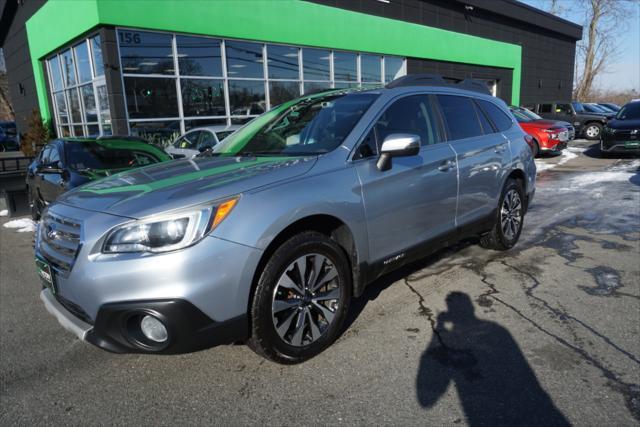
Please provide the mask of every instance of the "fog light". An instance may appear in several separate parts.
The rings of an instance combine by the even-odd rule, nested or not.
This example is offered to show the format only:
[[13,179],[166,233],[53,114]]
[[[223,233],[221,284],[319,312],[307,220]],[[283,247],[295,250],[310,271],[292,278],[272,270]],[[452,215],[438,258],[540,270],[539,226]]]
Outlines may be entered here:
[[152,341],[161,343],[166,341],[168,337],[167,329],[162,323],[161,321],[154,317],[149,315],[145,315],[142,319],[140,326],[141,330],[145,337]]

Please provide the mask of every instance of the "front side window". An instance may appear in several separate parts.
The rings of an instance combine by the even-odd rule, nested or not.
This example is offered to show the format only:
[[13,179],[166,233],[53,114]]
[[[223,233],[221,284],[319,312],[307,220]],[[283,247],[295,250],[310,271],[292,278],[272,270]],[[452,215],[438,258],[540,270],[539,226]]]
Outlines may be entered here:
[[330,94],[322,96],[312,97],[290,102],[272,110],[252,123],[235,132],[214,148],[215,155],[295,156],[320,155],[336,149],[344,140],[378,95],[372,94]]
[[509,117],[499,108],[491,102],[483,100],[477,100],[483,110],[488,116],[496,127],[500,132],[510,129],[513,123],[510,117]]
[[435,119],[428,95],[413,95],[401,99],[393,103],[382,115],[375,124],[376,134],[378,145],[382,144],[387,136],[397,133],[405,133],[419,135],[422,145],[431,145],[439,142]]
[[616,116],[616,119],[623,120],[640,120],[640,102],[632,102],[634,103],[629,103],[622,107]]
[[474,106],[471,99],[463,96],[441,95],[436,95],[448,130],[449,140],[458,140],[478,136],[483,134]]
[[160,161],[156,157],[147,152],[133,148],[108,147],[96,142],[74,142],[70,141],[65,144],[65,157],[67,165],[72,169],[79,171],[101,170],[108,169],[120,169],[129,168],[151,164]]

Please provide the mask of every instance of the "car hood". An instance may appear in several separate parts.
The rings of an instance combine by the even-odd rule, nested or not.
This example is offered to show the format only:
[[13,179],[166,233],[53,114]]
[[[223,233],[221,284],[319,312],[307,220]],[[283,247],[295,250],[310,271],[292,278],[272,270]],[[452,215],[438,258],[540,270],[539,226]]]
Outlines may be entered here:
[[615,119],[608,122],[607,125],[611,128],[622,130],[636,129],[640,129],[640,119],[628,120],[619,120]]
[[137,218],[212,201],[290,179],[308,172],[315,163],[316,157],[205,157],[188,160],[178,160],[156,164],[146,167],[125,172],[81,186],[62,195],[57,202],[80,208],[133,218]]

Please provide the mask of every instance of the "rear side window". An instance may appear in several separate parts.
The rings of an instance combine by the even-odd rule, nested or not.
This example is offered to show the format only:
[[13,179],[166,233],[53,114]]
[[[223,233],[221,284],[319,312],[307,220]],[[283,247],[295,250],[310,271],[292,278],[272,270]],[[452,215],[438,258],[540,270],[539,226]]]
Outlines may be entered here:
[[511,118],[504,113],[501,109],[494,104],[488,101],[482,100],[477,100],[482,109],[487,115],[496,127],[500,132],[505,131],[511,128],[513,122]]
[[551,113],[552,109],[552,105],[550,104],[541,104],[539,107],[539,113]]
[[482,135],[483,133],[474,105],[471,99],[463,96],[441,95],[437,95],[447,127],[450,140],[457,140]]

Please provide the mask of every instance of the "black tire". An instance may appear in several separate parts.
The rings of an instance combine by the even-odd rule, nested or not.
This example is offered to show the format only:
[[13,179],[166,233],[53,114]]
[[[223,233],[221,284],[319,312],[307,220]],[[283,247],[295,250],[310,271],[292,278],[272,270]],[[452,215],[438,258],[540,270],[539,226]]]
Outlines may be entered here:
[[538,158],[540,154],[540,149],[537,140],[533,139],[533,146],[531,147],[532,155],[534,158]]
[[32,191],[29,187],[27,190],[28,196],[28,202],[30,206],[31,216],[34,221],[39,221],[41,217],[41,213],[40,202],[39,204],[37,197],[35,200],[32,193]]
[[[327,236],[317,232],[309,231],[295,235],[283,243],[272,255],[262,270],[255,289],[250,309],[251,319],[251,336],[248,342],[249,347],[262,356],[277,363],[288,364],[300,363],[315,356],[331,345],[340,334],[348,310],[352,292],[351,273],[347,256],[342,248]],[[332,264],[326,263],[319,270],[325,274],[335,268],[336,278],[328,282],[339,289],[340,300],[335,303],[332,320],[328,322],[318,339],[313,340],[311,328],[311,318],[307,323],[307,318],[300,312],[301,308],[290,308],[288,312],[284,312],[284,317],[295,316],[286,327],[291,333],[282,337],[276,329],[273,305],[282,288],[276,289],[278,282],[286,274],[291,274],[292,270],[286,270],[303,256],[305,265],[310,266],[308,278],[315,277],[314,281],[320,282],[312,262],[318,254],[327,259]],[[288,336],[294,336],[300,317],[304,323],[302,334],[310,343],[301,342],[298,346],[286,341]],[[321,319],[318,308],[309,307],[309,313],[316,309],[316,319]],[[307,301],[307,305],[314,305]]]
[[585,124],[584,134],[585,138],[589,140],[599,140],[601,137],[603,129],[603,125],[599,123],[595,122]]
[[[508,179],[501,194],[496,214],[494,225],[491,231],[480,238],[480,245],[485,248],[502,251],[510,249],[517,243],[521,233],[524,219],[525,207],[525,199],[523,189],[519,181],[512,179]],[[505,200],[512,192],[516,193],[519,199],[519,209],[517,213],[515,208],[510,215],[504,213],[505,207]],[[519,222],[515,230],[509,226],[515,224],[515,222],[510,221],[511,217],[519,217]],[[508,224],[506,230],[502,225],[506,215]]]

